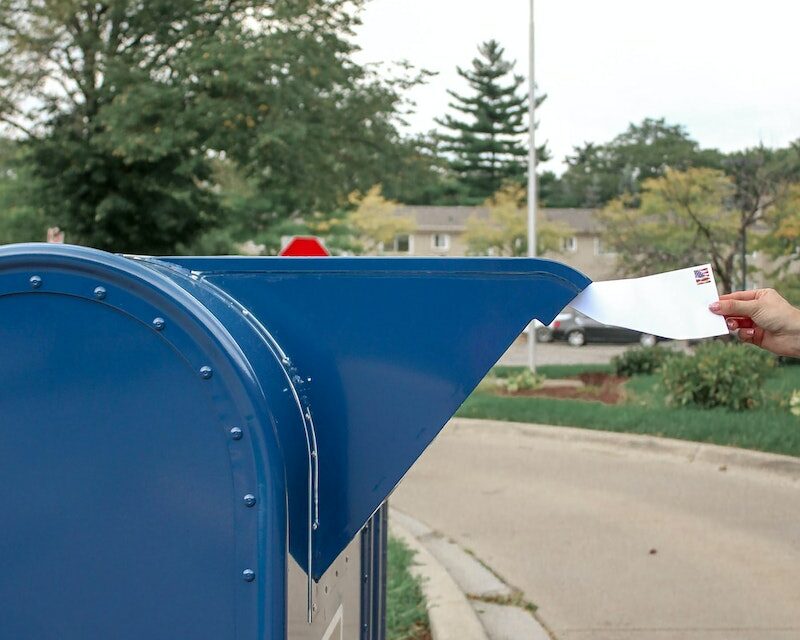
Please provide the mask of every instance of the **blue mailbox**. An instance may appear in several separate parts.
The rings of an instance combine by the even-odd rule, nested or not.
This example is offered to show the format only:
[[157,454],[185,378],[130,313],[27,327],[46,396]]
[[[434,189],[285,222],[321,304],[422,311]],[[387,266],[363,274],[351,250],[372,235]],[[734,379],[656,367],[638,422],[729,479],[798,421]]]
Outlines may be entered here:
[[590,281],[565,265],[536,259],[246,258],[169,258],[125,257],[79,247],[31,244],[0,247],[0,638],[42,640],[229,640],[382,638],[386,497],[504,350],[534,316],[546,324]]

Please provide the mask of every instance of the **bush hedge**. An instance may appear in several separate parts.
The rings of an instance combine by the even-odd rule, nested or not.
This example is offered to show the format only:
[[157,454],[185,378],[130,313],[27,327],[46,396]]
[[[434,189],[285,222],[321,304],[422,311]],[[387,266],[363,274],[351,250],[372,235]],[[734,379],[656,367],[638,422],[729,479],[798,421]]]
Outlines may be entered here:
[[691,357],[672,357],[665,360],[662,366],[663,383],[668,393],[667,399],[670,403],[681,406],[692,405],[703,408],[723,407],[737,411],[753,408],[764,401],[764,382],[774,369],[776,362],[773,356],[752,346],[717,341],[700,344]]
[[651,374],[660,369],[666,359],[673,353],[659,346],[651,347],[639,347],[630,349],[612,358],[612,362],[616,375],[626,377],[643,374]]

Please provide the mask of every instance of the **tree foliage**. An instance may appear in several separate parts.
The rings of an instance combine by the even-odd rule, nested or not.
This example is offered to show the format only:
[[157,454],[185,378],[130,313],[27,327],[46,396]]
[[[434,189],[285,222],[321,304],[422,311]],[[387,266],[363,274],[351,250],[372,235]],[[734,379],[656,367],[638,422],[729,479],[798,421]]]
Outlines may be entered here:
[[640,275],[710,261],[721,286],[728,292],[741,284],[741,272],[749,267],[741,258],[747,255],[747,248],[741,241],[750,234],[754,245],[780,246],[785,254],[797,246],[796,223],[797,187],[777,177],[773,171],[765,171],[759,187],[752,190],[759,195],[754,201],[742,196],[742,182],[720,170],[705,168],[691,168],[684,171],[668,169],[662,177],[646,179],[635,204],[630,195],[614,199],[598,215],[605,228],[604,240],[617,253],[621,270],[628,275]]
[[[519,184],[509,182],[502,186],[485,204],[489,214],[485,217],[474,215],[468,219],[464,236],[467,247],[467,253],[471,255],[527,256],[527,214],[525,189]],[[560,251],[562,239],[571,233],[567,226],[548,220],[539,210],[537,217],[537,255]]]
[[717,169],[697,168],[684,171],[668,170],[663,177],[649,179],[643,184],[638,207],[631,206],[630,196],[617,198],[611,201],[598,216],[605,228],[604,240],[617,254],[621,270],[627,275],[643,275],[657,271],[664,271],[687,265],[707,262],[711,254],[715,273],[726,289],[730,290],[736,253],[737,214],[724,206],[731,198],[735,189],[731,179]]
[[[479,56],[473,59],[470,69],[457,68],[457,72],[468,84],[471,95],[461,95],[453,91],[447,91],[453,100],[448,106],[460,115],[454,116],[449,114],[437,122],[449,132],[441,135],[443,151],[450,154],[452,169],[458,177],[463,193],[462,202],[473,204],[482,201],[498,190],[504,182],[510,180],[523,181],[527,168],[527,96],[522,87],[525,78],[513,73],[515,63],[504,59],[504,50],[496,40],[490,40],[478,46]],[[542,160],[546,159],[546,151],[543,146],[538,153]],[[546,96],[539,96],[537,105],[542,103]]]
[[766,251],[772,258],[779,258],[796,255],[800,249],[800,183],[793,183],[785,186],[781,193],[781,197],[776,201],[775,205],[770,211],[768,218],[769,225],[775,232],[759,236],[753,239],[755,246]]
[[763,251],[776,262],[769,276],[779,277],[791,267],[797,253],[800,240],[800,153],[800,142],[783,149],[768,149],[762,145],[729,155],[723,165],[735,184],[733,206],[739,211],[739,248],[743,258],[740,262],[740,286],[745,287],[747,283],[748,264],[745,257],[754,249]]
[[392,171],[386,171],[381,183],[384,195],[410,205],[452,205],[461,204],[463,196],[461,186],[456,175],[448,163],[444,149],[446,145],[437,134],[430,133],[402,140]]
[[259,207],[248,222],[249,233],[258,235],[281,219],[342,206],[350,190],[367,188],[389,173],[402,176],[407,150],[396,129],[406,105],[402,93],[421,76],[403,69],[397,78],[379,79],[376,73],[354,62],[351,38],[361,0],[153,0],[142,4],[118,0],[90,3],[74,0],[0,1],[0,119],[28,143],[33,174],[43,183],[41,207],[67,230],[69,239],[109,249],[153,252],[168,251],[180,244],[187,247],[220,220],[220,200],[212,160],[223,157],[234,164],[259,192]]
[[365,194],[355,192],[350,195],[350,202],[356,208],[348,215],[347,223],[356,235],[357,241],[360,246],[360,253],[375,254],[383,253],[385,247],[391,247],[397,235],[404,235],[412,233],[417,225],[410,216],[397,215],[399,204],[383,197],[381,185],[373,185]]
[[31,173],[24,149],[14,141],[0,138],[0,244],[31,241],[45,241],[47,228],[54,225],[41,208],[34,205],[35,194],[42,187]]
[[613,199],[627,194],[635,197],[629,201],[634,204],[644,182],[649,179],[662,176],[668,169],[685,170],[691,167],[721,168],[722,155],[715,150],[702,150],[698,143],[690,138],[684,126],[668,124],[664,119],[647,118],[641,124],[630,124],[627,130],[605,144],[588,142],[581,146],[575,147],[572,155],[566,158],[567,168],[556,186],[551,186],[548,193],[544,194],[546,206],[581,207],[600,207]]

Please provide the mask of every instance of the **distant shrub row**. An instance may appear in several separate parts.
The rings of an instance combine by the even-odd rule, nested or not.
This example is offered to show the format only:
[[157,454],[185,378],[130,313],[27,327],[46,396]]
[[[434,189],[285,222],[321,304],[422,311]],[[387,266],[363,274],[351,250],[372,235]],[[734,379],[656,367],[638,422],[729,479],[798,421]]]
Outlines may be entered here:
[[667,400],[674,405],[706,408],[723,407],[738,411],[756,407],[764,402],[764,382],[774,369],[776,362],[775,358],[768,353],[746,345],[716,341],[699,344],[692,355],[670,351],[660,347],[632,349],[614,358],[612,362],[617,375],[628,377],[633,375],[650,374],[660,371],[663,383],[668,395]]

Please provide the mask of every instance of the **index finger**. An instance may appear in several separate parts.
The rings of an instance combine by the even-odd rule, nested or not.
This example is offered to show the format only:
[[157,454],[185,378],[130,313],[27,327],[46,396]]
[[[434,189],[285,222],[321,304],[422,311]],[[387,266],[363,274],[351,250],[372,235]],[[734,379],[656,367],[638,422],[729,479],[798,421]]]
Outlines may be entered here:
[[752,318],[752,316],[759,306],[755,300],[724,299],[721,298],[719,303],[715,303],[710,307],[713,312],[726,317],[739,317]]
[[746,290],[744,291],[739,291],[733,292],[719,296],[719,300],[736,300],[747,301],[756,300],[758,291],[756,290]]

